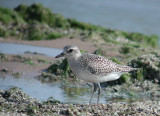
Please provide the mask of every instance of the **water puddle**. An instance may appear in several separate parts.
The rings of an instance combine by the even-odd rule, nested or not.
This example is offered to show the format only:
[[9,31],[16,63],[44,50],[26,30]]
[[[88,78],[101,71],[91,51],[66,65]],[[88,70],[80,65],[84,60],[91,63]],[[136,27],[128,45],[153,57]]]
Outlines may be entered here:
[[[20,88],[28,95],[41,101],[45,101],[50,97],[52,97],[64,103],[88,103],[90,99],[92,92],[92,88],[91,88],[87,86],[81,86],[79,87],[75,85],[73,86],[66,86],[62,83],[64,82],[43,83],[34,78],[22,78],[24,77],[19,78],[15,78],[12,76],[8,75],[4,78],[0,78],[0,89],[6,90],[14,86]],[[123,103],[128,102],[141,101],[145,101],[146,99],[150,99],[148,97],[143,95],[143,94],[139,95],[139,97],[131,97],[126,95],[128,94],[110,93],[106,92],[108,91],[102,91],[102,94],[100,99],[100,103],[106,103],[119,102]],[[94,102],[92,103],[96,103],[97,99],[97,93],[95,93],[95,94],[92,101]],[[1,77],[1,74],[0,76]]]
[[[44,101],[48,99],[48,98],[52,96],[56,99],[62,101],[60,102],[69,103],[88,103],[91,93],[91,89],[86,87],[69,87],[63,86],[63,84],[59,82],[60,83],[53,82],[55,83],[42,83],[36,79],[34,78],[15,78],[9,75],[5,75],[7,76],[4,78],[0,78],[0,89],[1,89],[5,90],[10,88],[14,86],[22,89],[26,94],[32,96],[30,97],[36,98],[39,100]],[[105,98],[102,98],[101,101],[101,103],[105,103]],[[94,96],[93,101],[96,101],[97,97],[95,94],[95,97]],[[1,77],[1,74],[0,76]]]
[[53,57],[60,53],[62,50],[54,48],[50,48],[37,46],[28,45],[20,44],[4,43],[0,43],[0,51],[1,53],[10,54],[23,54],[28,51],[32,53],[36,53],[43,54],[48,56],[52,56]]

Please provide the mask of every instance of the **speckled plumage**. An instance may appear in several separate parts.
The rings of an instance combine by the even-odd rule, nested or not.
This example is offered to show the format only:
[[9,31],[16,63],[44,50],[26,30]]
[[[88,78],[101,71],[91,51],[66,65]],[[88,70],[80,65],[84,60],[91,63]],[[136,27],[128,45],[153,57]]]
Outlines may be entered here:
[[[57,58],[63,56],[67,58],[69,63],[69,65],[74,74],[79,78],[85,81],[94,83],[94,88],[97,88],[96,87],[95,83],[98,83],[99,88],[99,92],[100,90],[101,89],[99,83],[107,81],[115,80],[117,79],[123,74],[130,71],[136,70],[136,68],[132,68],[128,66],[124,66],[117,64],[112,61],[101,56],[96,55],[87,53],[80,53],[80,51],[77,47],[73,45],[69,45],[69,46],[64,47],[63,51],[64,52],[57,56]],[[97,103],[99,100],[99,95],[98,98]],[[93,89],[95,90],[97,89]],[[100,92],[98,93],[100,94]],[[92,97],[91,98],[92,100]]]
[[79,65],[82,65],[83,64],[87,70],[94,74],[101,75],[101,74],[103,75],[107,75],[111,73],[118,72],[128,72],[132,70],[133,70],[135,69],[127,66],[122,66],[117,64],[112,61],[105,58],[101,56],[99,56],[92,54],[82,54],[80,58],[76,61],[82,64]]

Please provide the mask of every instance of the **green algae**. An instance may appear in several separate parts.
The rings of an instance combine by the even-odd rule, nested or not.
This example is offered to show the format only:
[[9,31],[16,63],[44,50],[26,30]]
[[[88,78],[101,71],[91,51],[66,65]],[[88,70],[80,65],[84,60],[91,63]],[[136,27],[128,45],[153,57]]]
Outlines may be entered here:
[[3,37],[7,37],[9,35],[7,31],[0,27],[0,36]]
[[40,4],[34,4],[30,6],[20,5],[14,9],[26,22],[31,23],[34,21],[37,21],[41,23],[45,23],[51,26],[56,27],[63,27],[65,23],[66,20],[60,15],[57,15],[53,14],[51,10],[47,8]]
[[69,19],[67,20],[68,22],[70,27],[73,28],[84,30],[95,31],[93,30],[103,29],[101,27],[90,24],[86,23],[80,22],[74,19]]
[[122,64],[121,63],[117,58],[113,57],[109,59],[118,64]]
[[[0,8],[0,22],[3,24],[0,24],[0,36],[2,37],[6,37],[13,36],[21,38],[19,39],[36,40],[47,40],[54,39],[62,37],[69,37],[73,38],[78,37],[83,38],[83,40],[91,40],[95,38],[96,37],[98,37],[98,39],[103,39],[106,43],[121,44],[121,41],[117,41],[117,38],[123,38],[126,40],[136,42],[137,46],[141,46],[142,45],[147,47],[150,46],[154,48],[155,48],[159,45],[157,45],[158,37],[155,35],[148,36],[140,33],[131,33],[118,30],[114,30],[105,28],[91,24],[80,22],[74,19],[68,19],[63,17],[62,15],[53,13],[50,9],[47,8],[40,4],[33,4],[29,6],[23,5],[23,4],[18,6],[13,10],[8,9],[4,8]],[[73,28],[75,34],[73,37],[73,32],[68,31]],[[37,24],[37,28],[34,28],[35,21]],[[10,30],[9,27],[13,27]],[[85,35],[81,34],[85,32]]]
[[106,52],[101,48],[98,49],[94,51],[96,52],[92,53],[100,56],[105,56]]
[[58,63],[56,63],[50,66],[47,70],[49,73],[53,73],[55,75],[61,75],[61,76],[66,78],[67,77],[74,77],[72,72],[69,66],[67,59],[65,58],[64,60]]
[[44,101],[43,104],[53,104],[51,105],[62,103],[58,100],[54,99],[54,97],[50,97],[46,100],[48,101]]
[[4,53],[0,53],[0,62],[3,61],[8,61],[8,58],[7,57]]
[[138,70],[134,77],[139,80],[146,80],[144,79],[153,80],[158,80],[159,83],[160,81],[160,76],[159,78],[160,73],[160,69],[159,64],[160,59],[158,58],[160,58],[159,55],[150,54],[148,55],[144,55],[132,60],[131,63],[132,66],[140,68],[140,70]]
[[124,37],[125,37],[130,40],[137,42],[139,42],[143,44],[148,45],[155,48],[156,47],[158,46],[158,41],[157,43],[158,39],[158,36],[154,35],[149,36],[139,33],[129,33],[123,32]]
[[9,9],[0,7],[0,21],[4,23],[5,24],[9,24],[13,23],[14,24],[22,23],[25,21],[17,14],[18,13],[14,11]]

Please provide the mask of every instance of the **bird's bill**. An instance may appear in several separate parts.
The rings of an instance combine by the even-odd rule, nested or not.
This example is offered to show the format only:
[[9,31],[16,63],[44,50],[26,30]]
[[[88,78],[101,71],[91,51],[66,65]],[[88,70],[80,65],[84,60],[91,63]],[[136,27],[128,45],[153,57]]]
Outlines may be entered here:
[[64,56],[65,54],[63,52],[61,53],[54,58],[59,58]]

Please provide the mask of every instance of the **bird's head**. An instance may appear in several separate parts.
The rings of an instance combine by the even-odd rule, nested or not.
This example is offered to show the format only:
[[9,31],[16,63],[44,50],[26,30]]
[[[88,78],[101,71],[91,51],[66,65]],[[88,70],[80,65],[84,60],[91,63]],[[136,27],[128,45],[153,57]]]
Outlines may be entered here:
[[80,56],[81,56],[80,50],[79,50],[77,46],[73,45],[68,45],[69,46],[65,46],[63,49],[63,52],[56,56],[55,58],[64,57],[66,57],[68,59],[75,59],[79,57]]

